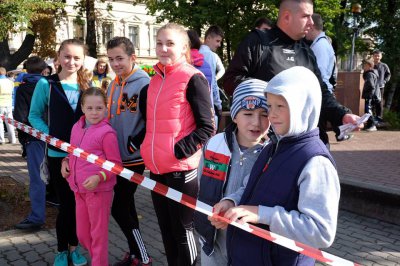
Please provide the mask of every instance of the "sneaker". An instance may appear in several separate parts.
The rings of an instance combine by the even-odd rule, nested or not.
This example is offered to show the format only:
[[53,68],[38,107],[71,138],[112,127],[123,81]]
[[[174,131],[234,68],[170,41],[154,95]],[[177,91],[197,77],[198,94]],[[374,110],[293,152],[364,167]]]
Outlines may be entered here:
[[53,266],[68,266],[68,251],[62,251],[64,252],[60,252],[56,255]]
[[31,221],[27,219],[25,219],[19,223],[15,225],[15,228],[19,229],[28,230],[36,230],[40,229],[43,224],[44,223],[36,223]]
[[144,263],[137,258],[134,258],[132,261],[132,262],[131,266],[152,266],[152,260],[149,256],[149,262],[145,263]]
[[133,261],[131,256],[129,252],[127,252],[124,257],[121,261],[114,264],[113,266],[130,266],[132,265],[132,261]]
[[350,135],[344,135],[344,136],[340,138],[337,136],[336,135],[336,140],[339,142],[349,140],[353,137],[353,134],[348,134]]
[[371,127],[364,129],[368,132],[372,132],[377,131],[377,130],[376,126],[371,126]]
[[79,251],[79,246],[77,246],[74,251],[70,252],[69,257],[69,258],[72,262],[74,266],[82,266],[87,264],[87,260],[86,259]]

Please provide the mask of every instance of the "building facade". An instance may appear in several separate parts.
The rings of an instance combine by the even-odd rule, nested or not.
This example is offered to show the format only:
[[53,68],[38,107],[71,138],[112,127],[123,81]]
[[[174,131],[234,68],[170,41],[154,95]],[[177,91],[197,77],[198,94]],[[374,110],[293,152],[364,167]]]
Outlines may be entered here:
[[[116,36],[124,36],[130,39],[134,44],[138,64],[153,64],[156,60],[155,47],[156,31],[165,23],[160,24],[156,22],[156,17],[147,14],[147,10],[144,4],[133,5],[132,1],[126,0],[117,0],[113,1],[107,1],[103,3],[95,0],[97,46],[98,56],[106,55],[106,45],[107,41]],[[59,45],[64,39],[76,38],[85,41],[86,33],[86,23],[85,18],[79,19],[76,4],[77,0],[66,0],[65,13],[66,15],[63,20],[59,22],[59,26],[57,30],[56,40]],[[17,51],[25,37],[25,33],[21,32],[12,36],[9,43],[11,50]],[[112,7],[111,11],[106,7],[110,4]]]

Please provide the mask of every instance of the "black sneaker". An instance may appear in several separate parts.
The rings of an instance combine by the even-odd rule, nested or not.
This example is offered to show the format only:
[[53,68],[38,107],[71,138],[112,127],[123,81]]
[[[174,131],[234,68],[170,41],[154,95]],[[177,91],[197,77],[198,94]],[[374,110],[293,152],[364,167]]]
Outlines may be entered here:
[[37,230],[41,228],[43,224],[41,223],[35,223],[26,219],[24,220],[14,226],[18,229],[27,230]]

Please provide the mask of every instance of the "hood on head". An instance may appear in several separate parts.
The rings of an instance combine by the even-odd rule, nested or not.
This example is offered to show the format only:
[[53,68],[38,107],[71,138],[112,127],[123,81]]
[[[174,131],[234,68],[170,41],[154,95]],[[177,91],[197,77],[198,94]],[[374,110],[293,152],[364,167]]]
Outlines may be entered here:
[[288,104],[290,112],[290,125],[288,133],[284,136],[293,136],[304,133],[316,128],[318,124],[320,114],[322,98],[320,83],[314,73],[305,67],[300,66],[296,66],[281,72],[270,80],[264,92],[282,96],[285,98]]

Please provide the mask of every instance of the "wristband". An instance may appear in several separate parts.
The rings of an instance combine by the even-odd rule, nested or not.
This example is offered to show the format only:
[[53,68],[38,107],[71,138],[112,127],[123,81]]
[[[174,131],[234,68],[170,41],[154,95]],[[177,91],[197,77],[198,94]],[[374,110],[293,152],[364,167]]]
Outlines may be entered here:
[[107,176],[106,175],[103,171],[100,171],[99,173],[103,178],[104,183],[107,179]]

